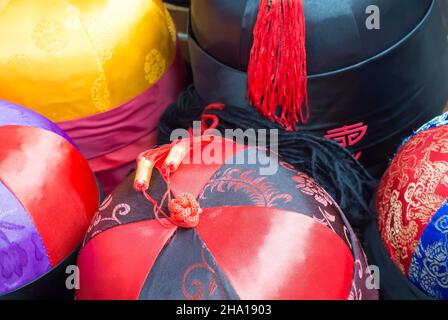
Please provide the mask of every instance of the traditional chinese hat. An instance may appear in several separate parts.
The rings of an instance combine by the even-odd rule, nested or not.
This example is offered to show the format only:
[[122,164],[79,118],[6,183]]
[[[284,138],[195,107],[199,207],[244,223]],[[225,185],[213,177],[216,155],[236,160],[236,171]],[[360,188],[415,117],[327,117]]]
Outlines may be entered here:
[[65,286],[66,280],[65,267],[69,264],[74,264],[73,258],[99,202],[99,194],[96,182],[87,162],[65,134],[52,122],[32,111],[11,103],[0,101],[0,272],[0,298],[60,298],[71,294]]
[[448,299],[448,125],[448,112],[425,125],[421,128],[401,146],[382,179],[378,189],[376,203],[378,214],[379,229],[386,249],[394,262],[405,276],[418,288],[430,297],[438,299]]
[[0,98],[31,108],[55,122],[71,136],[89,162],[107,192],[130,171],[137,155],[156,141],[156,127],[160,116],[168,105],[173,102],[184,86],[185,75],[182,63],[176,53],[176,32],[170,17],[161,0],[100,1],[30,0],[22,1],[0,1]]
[[[392,156],[402,139],[430,119],[441,113],[448,98],[448,43],[446,39],[448,28],[444,1],[430,0],[355,0],[343,1],[325,0],[314,1],[308,0],[191,0],[190,53],[194,79],[195,93],[203,102],[201,106],[217,102],[244,109],[240,113],[242,117],[251,109],[289,130],[309,131],[317,135],[335,140],[352,151],[371,172],[379,178],[387,166],[388,157]],[[182,102],[192,108],[198,108],[187,101]]]
[[[138,165],[136,174],[128,177],[102,204],[89,229],[78,259],[80,271],[80,287],[76,299],[376,299],[377,291],[369,286],[367,262],[355,234],[335,201],[308,175],[279,160],[277,156],[255,147],[246,147],[222,138],[206,136],[183,139],[144,153],[137,159]],[[268,163],[276,169],[263,173],[263,166]]]

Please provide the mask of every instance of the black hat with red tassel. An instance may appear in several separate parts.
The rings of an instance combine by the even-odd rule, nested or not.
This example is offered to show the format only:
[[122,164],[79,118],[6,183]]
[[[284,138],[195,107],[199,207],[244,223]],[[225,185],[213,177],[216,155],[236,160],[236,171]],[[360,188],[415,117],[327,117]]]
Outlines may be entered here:
[[254,40],[250,55],[250,60],[248,68],[248,88],[247,95],[254,107],[265,117],[280,124],[287,130],[296,130],[298,122],[305,124],[309,118],[307,87],[306,51],[305,46],[305,22],[302,2],[285,0],[260,0],[258,18],[254,27],[253,36]]
[[335,4],[334,0],[313,1],[309,0],[191,0],[189,42],[195,92],[204,103],[219,103],[248,110],[255,109],[263,116],[287,130],[300,130],[331,139],[348,148],[376,178],[380,178],[400,141],[430,119],[441,113],[448,99],[448,64],[447,17],[445,1],[429,0],[349,0]]
[[[279,129],[278,150],[283,159],[314,178],[338,203],[362,238],[366,235],[372,242],[368,248],[382,246],[376,230],[372,231],[376,217],[369,205],[376,182],[365,170],[360,162],[377,178],[381,176],[401,140],[422,124],[441,112],[448,98],[448,69],[447,14],[445,1],[429,0],[349,0],[337,3],[333,0],[191,0],[189,43],[194,84],[179,97],[178,102],[168,109],[159,126],[161,143],[169,143],[172,130],[179,128],[191,128],[192,120],[205,119],[211,115],[220,120],[216,129]],[[390,260],[377,252],[367,252],[371,263],[379,265],[388,285],[382,286],[382,297],[408,299],[423,295],[404,285]],[[223,108],[205,108],[209,103],[223,103]]]

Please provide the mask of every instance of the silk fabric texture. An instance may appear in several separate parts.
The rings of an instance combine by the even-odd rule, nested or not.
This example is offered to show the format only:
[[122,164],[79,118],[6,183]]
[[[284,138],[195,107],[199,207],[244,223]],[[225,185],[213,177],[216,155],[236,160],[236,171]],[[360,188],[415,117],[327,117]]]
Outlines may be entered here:
[[[55,124],[36,113],[20,106],[0,100],[0,139],[2,143],[0,147],[0,295],[17,290],[36,280],[62,262],[73,252],[80,241],[98,205],[99,195],[95,179],[86,162],[70,140]],[[41,288],[34,288],[32,295],[36,298],[43,298]],[[60,283],[52,283],[53,287],[59,287]]]
[[108,1],[76,0],[44,0],[40,1],[26,0],[0,0],[0,98],[32,108],[55,122],[71,120],[106,111],[132,99],[146,90],[159,80],[169,67],[174,58],[176,37],[174,25],[161,0],[112,0]]
[[447,245],[448,197],[448,112],[423,126],[411,137],[406,139],[382,179],[377,192],[377,206],[379,227],[385,246],[396,265],[413,283],[431,297],[441,299],[448,299]]
[[[375,177],[380,178],[386,169],[389,160],[404,137],[408,136],[417,128],[441,113],[448,98],[448,44],[446,37],[448,26],[446,16],[446,1],[432,0],[421,1],[355,0],[303,0],[307,32],[306,36],[310,121],[299,128],[336,141],[351,150]],[[252,33],[258,10],[259,0],[192,0],[189,44],[195,89],[200,97],[207,103],[221,102],[229,106],[252,108],[246,96],[247,80],[246,70],[252,43]],[[365,26],[367,16],[365,10],[370,5],[378,5],[381,13],[381,30],[367,30]]]
[[[101,205],[87,233],[78,261],[80,272],[80,289],[77,293],[77,299],[337,299],[377,299],[377,292],[366,287],[367,279],[367,263],[356,236],[336,203],[313,179],[281,161],[274,175],[259,174],[260,164],[279,160],[262,152],[258,153],[259,161],[249,164],[241,162],[256,152],[254,148],[236,144],[232,141],[214,137],[210,143],[198,150],[202,160],[198,163],[189,161],[196,158],[195,151],[186,154],[184,161],[169,179],[173,198],[187,192],[197,199],[202,210],[198,227],[189,229],[173,226],[162,226],[155,218],[152,204],[133,188],[133,175],[127,177]],[[148,192],[159,204],[168,186],[160,162],[153,172]],[[213,162],[209,157],[213,149]],[[161,205],[167,213],[166,203]],[[104,273],[105,265],[110,272]]]
[[135,0],[125,1],[46,0],[37,2],[28,0],[0,1],[0,91],[0,98],[24,105],[42,114],[58,124],[73,140],[87,160],[97,176],[106,194],[132,169],[133,160],[140,152],[154,144],[157,137],[156,123],[166,107],[175,100],[185,84],[185,71],[181,61],[176,56],[176,34],[173,22],[161,0]]
[[157,125],[160,117],[168,106],[173,102],[185,86],[186,72],[184,62],[178,49],[174,60],[168,71],[164,74],[160,80],[140,95],[114,109],[101,113],[78,119],[61,122],[57,123],[77,144],[100,182],[105,194],[109,193],[135,166],[135,158],[149,147],[156,143],[158,134]]

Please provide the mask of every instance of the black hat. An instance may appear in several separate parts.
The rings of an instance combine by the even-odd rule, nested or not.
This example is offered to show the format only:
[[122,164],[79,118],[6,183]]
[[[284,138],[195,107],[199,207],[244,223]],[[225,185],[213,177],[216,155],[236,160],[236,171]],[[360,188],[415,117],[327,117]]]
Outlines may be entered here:
[[[191,0],[190,51],[195,86],[198,96],[207,103],[220,102],[238,107],[255,108],[265,116],[289,129],[305,130],[332,139],[349,148],[374,175],[380,176],[401,140],[422,124],[441,113],[448,98],[448,26],[445,0],[317,0],[238,0]],[[309,77],[303,76],[303,70]]]
[[[182,94],[177,102],[167,110],[159,126],[161,143],[168,143],[170,130],[180,127],[188,127],[193,119],[200,119],[202,113],[212,113],[219,117],[218,129],[235,128],[285,128],[279,131],[278,151],[283,159],[315,178],[336,200],[348,214],[348,218],[364,243],[369,261],[381,269],[381,296],[390,299],[417,299],[428,298],[401,275],[383,248],[376,224],[376,215],[373,208],[368,208],[375,182],[352,155],[358,157],[369,170],[379,178],[402,139],[443,110],[448,97],[448,0],[225,0],[191,0],[190,53],[195,84]],[[263,105],[280,86],[278,81],[283,81],[292,101],[286,109],[284,105]],[[210,111],[206,104],[218,102],[227,105],[223,110]],[[252,87],[257,74],[264,78],[254,92]],[[280,80],[276,78],[280,71],[294,74]],[[350,148],[351,155],[336,143]],[[268,111],[277,110],[276,118]],[[287,59],[288,55],[295,55],[296,59]],[[293,45],[285,45],[285,41],[292,41]],[[279,95],[273,95],[277,104]],[[288,122],[296,117],[297,123]]]
[[353,158],[349,160],[344,152],[323,141],[325,137],[346,147],[379,177],[387,166],[387,161],[403,138],[434,115],[441,112],[448,97],[448,42],[446,38],[448,27],[442,8],[446,1],[430,0],[240,0],[192,0],[189,39],[194,86],[184,93],[176,104],[168,109],[161,121],[159,143],[168,143],[170,130],[191,125],[190,121],[200,116],[207,104],[216,102],[226,104],[224,110],[213,112],[218,115],[220,129],[231,128],[280,129],[278,150],[281,156],[288,162],[311,175],[332,194],[342,208],[351,208],[351,221],[355,227],[362,225],[367,198],[373,188],[371,179]]
[[166,0],[163,2],[170,4],[184,7],[188,7],[190,3],[190,0]]

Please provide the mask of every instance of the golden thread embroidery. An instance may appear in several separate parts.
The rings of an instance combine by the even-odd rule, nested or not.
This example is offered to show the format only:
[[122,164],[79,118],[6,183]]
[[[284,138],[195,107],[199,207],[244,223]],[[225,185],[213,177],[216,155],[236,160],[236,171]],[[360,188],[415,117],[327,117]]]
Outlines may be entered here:
[[166,62],[160,52],[156,49],[152,49],[145,57],[145,62],[144,66],[145,78],[150,85],[152,85],[158,81],[162,77],[166,70]]
[[[394,260],[404,273],[403,259],[407,259],[417,247],[418,241],[418,224],[426,225],[440,206],[445,202],[446,196],[437,193],[438,188],[443,185],[448,187],[448,161],[436,161],[430,158],[432,154],[448,153],[448,131],[441,129],[439,133],[425,131],[412,138],[397,155],[381,183],[377,194],[382,195],[378,202],[379,226],[383,240],[391,245],[394,255]],[[436,142],[427,147],[426,141],[428,137]],[[416,156],[424,154],[419,160]]]
[[448,162],[436,162],[432,163],[426,158],[428,155],[427,153],[424,160],[425,162],[422,167],[417,169],[415,174],[419,177],[416,183],[410,183],[404,195],[404,199],[408,204],[407,208],[408,216],[419,220],[427,224],[431,218],[435,208],[439,207],[445,200],[442,196],[436,194],[436,190],[440,184],[445,184],[446,175],[448,174]]
[[176,29],[174,23],[168,10],[165,6],[164,9],[164,13],[167,25],[168,30],[172,43],[175,44],[177,39]]
[[65,48],[68,42],[68,38],[65,27],[59,22],[54,20],[48,20],[44,19],[36,24],[33,29],[32,38],[37,47],[47,52],[53,52],[61,50]]
[[91,97],[97,110],[101,112],[103,112],[109,110],[111,104],[110,100],[110,96],[106,79],[104,74],[102,73],[94,82],[91,91]]
[[104,65],[104,63],[111,59],[116,45],[115,37],[111,31],[109,31],[113,29],[108,25],[108,17],[103,15],[103,16],[88,17],[84,17],[82,21],[86,31],[91,41],[92,45],[95,49],[99,62]]
[[390,243],[395,254],[394,259],[401,271],[405,274],[405,270],[401,260],[408,258],[408,246],[415,248],[417,244],[415,238],[418,232],[418,226],[414,221],[410,221],[408,225],[404,225],[402,219],[403,215],[402,208],[402,204],[399,200],[399,195],[398,191],[394,191],[390,199],[390,207],[387,215],[386,228],[386,233],[383,233],[383,240]]
[[94,82],[91,91],[91,97],[96,109],[100,112],[104,112],[110,109],[111,105],[110,94],[105,73],[103,66],[107,61],[111,59],[116,45],[114,36],[110,30],[113,30],[108,24],[108,18],[105,11],[101,15],[89,16],[80,16],[80,21],[94,49],[96,58],[100,65],[101,73]]

